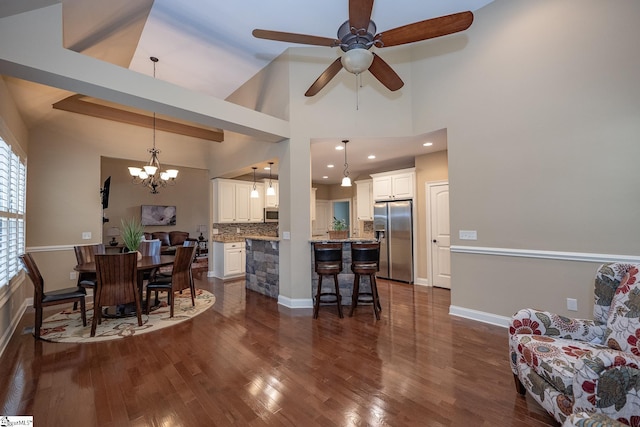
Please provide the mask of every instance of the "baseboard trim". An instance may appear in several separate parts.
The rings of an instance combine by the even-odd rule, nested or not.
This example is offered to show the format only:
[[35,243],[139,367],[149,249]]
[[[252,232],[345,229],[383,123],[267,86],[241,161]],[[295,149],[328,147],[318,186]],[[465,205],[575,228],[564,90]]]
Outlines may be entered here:
[[28,299],[25,299],[19,309],[17,310],[16,315],[12,318],[9,326],[4,332],[0,340],[0,357],[2,357],[11,338],[16,330],[18,325],[24,314],[28,306]]
[[414,282],[415,285],[430,287],[429,280],[425,278],[416,278],[416,280]]
[[502,327],[508,327],[511,319],[508,317],[466,308],[452,305],[450,305],[449,310],[449,314],[454,316],[461,317],[480,322]]
[[278,297],[278,304],[288,308],[294,309],[309,308],[313,308],[313,301],[311,298],[299,299],[294,299],[280,295]]
[[504,248],[466,246],[457,245],[449,247],[452,253],[459,253],[516,257],[546,259],[569,261],[590,262],[594,263],[623,262],[632,262],[636,263],[640,262],[640,257],[638,256],[576,252],[569,252]]

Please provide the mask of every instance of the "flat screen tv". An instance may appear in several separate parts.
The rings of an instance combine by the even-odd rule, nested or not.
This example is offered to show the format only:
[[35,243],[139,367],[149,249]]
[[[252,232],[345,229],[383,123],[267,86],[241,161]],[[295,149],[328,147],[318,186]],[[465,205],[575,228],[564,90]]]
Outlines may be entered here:
[[141,222],[143,226],[152,225],[161,226],[165,225],[167,226],[176,225],[176,206],[150,205],[141,205]]
[[109,198],[110,184],[111,176],[109,176],[105,181],[103,185],[103,187],[100,191],[101,193],[101,197],[102,209],[106,209],[108,208]]

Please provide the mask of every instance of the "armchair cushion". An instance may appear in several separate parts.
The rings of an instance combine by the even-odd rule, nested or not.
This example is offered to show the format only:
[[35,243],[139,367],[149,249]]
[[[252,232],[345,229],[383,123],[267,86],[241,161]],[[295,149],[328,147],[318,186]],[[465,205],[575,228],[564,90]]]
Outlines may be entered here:
[[169,236],[170,246],[182,246],[185,240],[189,239],[189,234],[188,232],[176,231],[171,231],[170,233],[169,231]]
[[171,246],[171,244],[168,232],[152,232],[152,237],[153,239],[157,239],[161,241],[161,246]]
[[627,352],[631,352],[640,357],[640,288],[636,285],[639,269],[630,264],[623,264],[621,273],[622,277],[620,284],[616,290],[613,299],[608,315],[607,323],[607,327],[604,338],[607,345],[611,348]]
[[635,277],[640,269],[640,264],[613,263],[601,265],[596,274],[594,294],[594,319],[573,319],[540,310],[526,309],[518,311],[512,318],[509,331],[510,360],[518,391],[524,394],[527,390],[535,400],[560,422],[575,412],[601,413],[624,424],[633,425],[632,418],[640,413],[640,353],[640,326],[638,322],[640,315],[640,286]]

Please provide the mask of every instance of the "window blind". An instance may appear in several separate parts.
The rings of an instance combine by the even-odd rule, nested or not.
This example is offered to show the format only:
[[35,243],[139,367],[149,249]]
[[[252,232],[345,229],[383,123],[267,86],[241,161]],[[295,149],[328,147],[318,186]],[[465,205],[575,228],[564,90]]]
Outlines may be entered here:
[[24,252],[25,232],[26,176],[26,166],[20,158],[2,138],[0,138],[0,287],[8,285],[11,279],[17,275],[21,267],[17,256]]

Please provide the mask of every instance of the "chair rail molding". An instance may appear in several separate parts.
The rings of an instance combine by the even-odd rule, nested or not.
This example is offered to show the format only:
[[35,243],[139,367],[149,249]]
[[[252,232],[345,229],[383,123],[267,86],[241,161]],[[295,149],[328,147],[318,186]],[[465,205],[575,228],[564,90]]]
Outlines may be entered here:
[[451,245],[451,252],[468,254],[502,256],[544,259],[572,261],[601,263],[616,262],[640,262],[640,256],[608,254],[602,254],[582,252],[572,252],[522,249],[506,248],[484,247],[457,245]]

